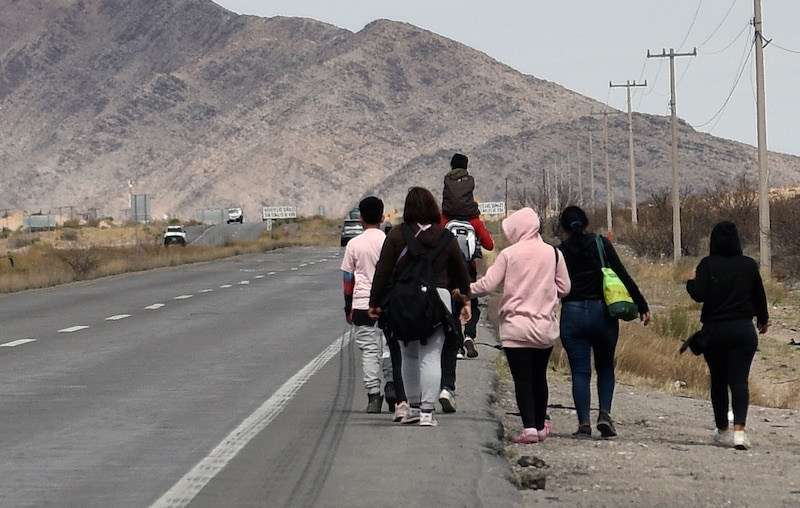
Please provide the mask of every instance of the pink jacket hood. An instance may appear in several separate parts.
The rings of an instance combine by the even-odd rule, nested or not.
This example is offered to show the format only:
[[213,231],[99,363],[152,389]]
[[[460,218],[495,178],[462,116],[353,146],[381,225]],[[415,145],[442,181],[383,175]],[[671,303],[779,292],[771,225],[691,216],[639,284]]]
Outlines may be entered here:
[[541,239],[540,230],[540,219],[537,213],[531,208],[524,208],[515,212],[502,222],[502,228],[505,235],[511,244],[515,244],[523,240]]
[[554,246],[545,243],[540,234],[540,220],[535,211],[529,208],[522,208],[503,221],[502,228],[511,245],[502,250],[493,264],[487,270],[485,276],[470,285],[472,296],[485,296],[502,286],[503,292],[499,308],[499,335],[504,348],[547,348],[552,346],[560,336],[557,314],[559,299],[567,295],[571,287],[569,276],[564,259]]

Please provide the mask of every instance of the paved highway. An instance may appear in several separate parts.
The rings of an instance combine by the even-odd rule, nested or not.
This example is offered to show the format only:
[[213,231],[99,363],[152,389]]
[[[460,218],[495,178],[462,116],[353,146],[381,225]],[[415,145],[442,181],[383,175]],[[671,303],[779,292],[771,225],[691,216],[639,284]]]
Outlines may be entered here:
[[[116,507],[185,505],[173,498],[191,498],[293,398],[294,392],[342,346],[337,341],[345,329],[340,308],[341,291],[340,248],[279,250],[269,253],[17,294],[0,298],[0,469],[0,506]],[[181,479],[202,463],[205,478],[181,485]],[[338,387],[334,386],[320,396],[334,399]],[[232,431],[250,433],[230,438]],[[278,391],[282,400],[269,400]],[[249,417],[260,421],[245,423]]]

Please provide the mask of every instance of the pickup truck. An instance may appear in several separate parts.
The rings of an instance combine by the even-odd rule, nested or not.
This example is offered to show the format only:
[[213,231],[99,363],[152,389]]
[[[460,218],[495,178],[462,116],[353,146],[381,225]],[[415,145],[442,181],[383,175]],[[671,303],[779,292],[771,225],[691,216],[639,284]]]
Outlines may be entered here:
[[164,234],[164,244],[166,248],[171,244],[179,244],[182,246],[186,246],[186,232],[183,226],[177,225],[172,226],[168,226]]

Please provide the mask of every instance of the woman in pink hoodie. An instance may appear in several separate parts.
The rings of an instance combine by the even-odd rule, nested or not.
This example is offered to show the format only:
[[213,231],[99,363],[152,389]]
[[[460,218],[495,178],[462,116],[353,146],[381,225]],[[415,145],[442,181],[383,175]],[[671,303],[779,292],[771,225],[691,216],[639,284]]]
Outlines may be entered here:
[[511,245],[500,252],[495,262],[489,267],[484,276],[469,286],[473,296],[485,296],[503,284],[503,294],[499,308],[499,335],[514,382],[516,399],[525,430],[514,441],[518,443],[535,443],[545,440],[550,433],[550,422],[545,419],[548,402],[547,366],[553,347],[559,336],[559,324],[556,312],[560,299],[569,293],[571,286],[569,275],[563,258],[556,248],[544,242],[540,234],[540,218],[532,208],[522,208],[503,221],[502,228]]

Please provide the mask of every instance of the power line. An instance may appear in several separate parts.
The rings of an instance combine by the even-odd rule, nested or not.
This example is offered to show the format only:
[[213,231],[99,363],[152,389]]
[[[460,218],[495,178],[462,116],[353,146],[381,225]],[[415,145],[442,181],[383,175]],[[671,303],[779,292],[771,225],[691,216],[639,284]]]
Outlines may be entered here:
[[738,0],[733,0],[733,1],[725,14],[720,22],[717,26],[712,32],[698,47],[698,49],[703,47],[707,43],[709,42],[724,23],[728,16],[731,12],[736,4]]
[[702,0],[699,1],[692,21],[686,34],[681,42],[678,47],[679,51],[681,49],[688,38],[693,28],[696,21],[697,21],[698,15],[702,6]]

